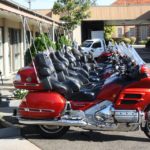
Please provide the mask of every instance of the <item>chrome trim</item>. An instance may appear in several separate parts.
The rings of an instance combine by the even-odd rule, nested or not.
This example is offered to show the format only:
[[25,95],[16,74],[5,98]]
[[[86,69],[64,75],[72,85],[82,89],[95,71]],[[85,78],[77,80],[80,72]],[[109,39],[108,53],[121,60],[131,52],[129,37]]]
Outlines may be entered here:
[[52,109],[44,109],[30,108],[19,108],[19,111],[34,112],[51,112],[51,113],[56,111]]
[[15,83],[14,81],[14,85],[17,86],[33,86],[38,87],[40,85],[38,84],[31,83],[27,83],[21,84],[23,83]]
[[23,124],[32,125],[52,125],[56,126],[54,125],[61,126],[68,126],[83,127],[87,125],[87,123],[85,121],[81,120],[63,120],[65,119],[59,120],[35,120],[25,119],[19,118],[19,123]]
[[140,119],[139,116],[140,118],[139,112],[135,110],[115,110],[114,113],[114,118],[120,123],[138,123]]
[[[43,125],[62,126],[69,126],[80,127],[84,129],[91,130],[113,131],[134,131],[138,130],[139,126],[145,122],[145,113],[141,111],[133,110],[116,110],[113,106],[112,102],[106,100],[86,110],[85,112],[77,110],[67,110],[66,114],[64,110],[64,113],[59,120],[55,119],[51,120],[50,119],[42,120],[39,119],[35,120],[20,118],[18,118],[19,122],[19,123],[23,124],[32,125]],[[29,112],[34,110],[34,108],[24,108],[25,110]],[[37,110],[40,112],[40,109]]]

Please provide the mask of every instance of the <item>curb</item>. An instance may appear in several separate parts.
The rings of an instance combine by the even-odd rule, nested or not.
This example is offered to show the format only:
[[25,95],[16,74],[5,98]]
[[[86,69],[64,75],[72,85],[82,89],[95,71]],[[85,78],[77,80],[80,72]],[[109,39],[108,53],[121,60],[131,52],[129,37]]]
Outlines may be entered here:
[[17,126],[9,122],[4,119],[2,118],[4,117],[0,117],[0,124],[4,127],[15,127]]

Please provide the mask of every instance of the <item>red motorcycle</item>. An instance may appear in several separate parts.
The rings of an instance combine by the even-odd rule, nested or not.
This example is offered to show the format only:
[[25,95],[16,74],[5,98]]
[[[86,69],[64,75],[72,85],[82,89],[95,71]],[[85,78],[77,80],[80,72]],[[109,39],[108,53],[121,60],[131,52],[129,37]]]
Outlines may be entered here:
[[[67,132],[70,126],[82,128],[88,130],[113,131],[137,131],[141,127],[145,134],[150,138],[150,69],[138,62],[141,61],[138,56],[137,58],[137,54],[129,49],[129,51],[125,50],[125,57],[121,57],[120,66],[119,71],[115,73],[104,81],[99,83],[94,86],[89,85],[90,88],[84,86],[77,90],[73,90],[73,85],[71,81],[65,80],[60,82],[57,77],[57,75],[51,61],[50,61],[49,57],[44,54],[39,53],[35,59],[36,65],[29,66],[21,69],[18,72],[15,80],[13,85],[17,88],[30,90],[26,96],[22,101],[19,107],[18,111],[19,115],[18,117],[19,123],[29,125],[38,125],[40,134],[45,137],[54,138],[61,136]],[[132,61],[134,58],[134,62]],[[44,75],[41,77],[40,75]]]

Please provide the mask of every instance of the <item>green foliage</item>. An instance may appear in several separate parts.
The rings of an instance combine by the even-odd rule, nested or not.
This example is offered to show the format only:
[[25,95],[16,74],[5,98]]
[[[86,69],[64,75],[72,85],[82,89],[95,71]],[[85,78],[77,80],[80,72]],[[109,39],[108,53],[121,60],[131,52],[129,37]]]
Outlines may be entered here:
[[147,40],[146,44],[146,48],[149,48],[150,46],[150,40]]
[[150,37],[147,37],[146,39],[147,41],[150,40]]
[[136,37],[132,37],[134,36],[130,37],[131,43],[129,44],[133,44],[131,45],[135,44],[136,40]]
[[16,99],[22,99],[27,95],[28,91],[26,90],[20,89],[18,89],[14,91],[13,94]]
[[106,25],[104,27],[104,36],[106,41],[110,41],[112,38],[113,33],[114,35],[115,30],[114,26],[112,26],[108,25],[110,26]]
[[122,40],[125,44],[131,44],[131,39],[126,37],[123,37]]
[[76,26],[80,24],[82,20],[88,18],[90,14],[88,11],[89,7],[90,9],[91,1],[89,0],[57,0],[54,4],[53,8],[52,10],[54,14],[60,15],[60,21],[61,19],[64,23],[65,21],[64,27],[69,31],[73,31],[76,27]]
[[121,38],[113,38],[114,41],[118,43],[123,42],[127,44],[132,44],[133,45],[136,41],[136,37],[132,37],[128,38],[127,37],[123,37]]
[[113,38],[114,41],[118,43],[122,42],[123,41],[122,38]]
[[32,59],[31,58],[31,52],[32,54],[33,59],[35,55],[36,53],[36,49],[38,53],[39,52],[46,50],[48,48],[53,47],[51,48],[56,49],[55,43],[53,43],[53,41],[49,39],[49,38],[48,36],[44,34],[41,34],[37,37],[36,37],[29,50],[28,48],[25,54],[25,63],[26,65],[30,64]]
[[69,39],[68,40],[66,36],[63,36],[59,37],[57,42],[56,43],[56,50],[61,50],[65,44],[66,47],[67,46],[71,46],[71,41]]
[[144,45],[147,43],[147,40],[143,40],[139,41],[139,44]]
[[71,46],[71,42],[66,36],[62,36],[58,37],[58,39],[55,44],[52,40],[50,40],[48,36],[44,34],[42,36],[42,34],[40,35],[39,36],[35,38],[34,43],[33,45],[33,42],[30,48],[30,49],[27,50],[25,54],[25,65],[29,65],[30,64],[32,60],[31,58],[31,54],[32,52],[32,57],[34,58],[36,54],[36,49],[37,51],[37,52],[41,52],[46,50],[46,49],[51,47],[52,48],[54,49],[52,50],[61,50],[65,44],[65,46]]
[[97,4],[97,0],[91,0],[91,4],[92,6],[96,6]]

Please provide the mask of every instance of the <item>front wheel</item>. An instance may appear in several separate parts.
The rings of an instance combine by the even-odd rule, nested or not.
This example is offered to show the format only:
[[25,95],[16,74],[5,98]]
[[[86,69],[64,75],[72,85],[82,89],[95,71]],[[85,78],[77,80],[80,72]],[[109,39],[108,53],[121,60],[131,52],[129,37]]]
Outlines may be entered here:
[[39,131],[40,135],[44,137],[45,138],[58,138],[62,136],[68,131],[70,127],[69,126],[65,127],[61,126],[56,126],[44,125],[40,125],[39,127]]
[[144,132],[149,139],[150,137],[150,121],[147,121],[144,129]]
[[143,129],[144,132],[149,139],[150,137],[150,119],[148,114],[150,114],[150,106],[149,106],[146,111],[147,115],[148,115],[147,118],[145,126]]

